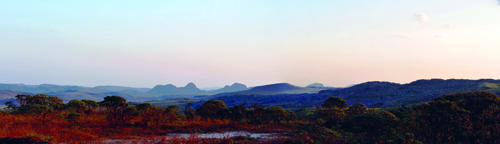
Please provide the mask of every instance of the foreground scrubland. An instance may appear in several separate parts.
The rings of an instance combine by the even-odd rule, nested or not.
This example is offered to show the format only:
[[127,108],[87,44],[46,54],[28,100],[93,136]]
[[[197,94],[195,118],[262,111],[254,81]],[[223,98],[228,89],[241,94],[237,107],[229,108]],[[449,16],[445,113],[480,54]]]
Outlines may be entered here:
[[[464,93],[458,93],[440,96],[429,102],[409,106],[395,107],[384,110],[380,109],[366,108],[363,103],[356,103],[349,105],[340,97],[328,97],[321,106],[295,111],[300,115],[298,119],[295,112],[278,107],[266,106],[259,104],[243,104],[227,107],[223,101],[209,100],[195,110],[189,104],[181,106],[173,105],[166,107],[159,107],[144,103],[133,106],[129,105],[123,97],[117,96],[107,96],[100,102],[89,100],[73,100],[66,104],[60,99],[54,96],[38,95],[17,95],[15,101],[5,103],[7,107],[0,115],[0,143],[33,143],[37,142],[58,143],[79,143],[83,142],[94,143],[499,143],[500,122],[499,97],[489,92],[479,91]],[[215,132],[229,132],[232,131],[241,131],[265,133],[279,133],[276,137],[265,139],[258,139],[247,136],[212,138],[200,138],[196,134]],[[172,136],[172,133],[193,133],[190,137]]]

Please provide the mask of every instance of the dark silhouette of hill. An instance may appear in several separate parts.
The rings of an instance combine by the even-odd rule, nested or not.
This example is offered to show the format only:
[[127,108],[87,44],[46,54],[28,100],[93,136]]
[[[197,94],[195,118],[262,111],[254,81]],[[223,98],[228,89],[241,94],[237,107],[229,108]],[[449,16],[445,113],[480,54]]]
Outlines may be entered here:
[[157,85],[147,92],[148,93],[158,95],[177,94],[181,93],[180,92],[180,90],[175,86],[171,84],[166,84],[168,85]]
[[223,88],[216,90],[210,91],[210,93],[216,93],[214,94],[220,93],[231,92],[242,91],[247,89],[247,86],[243,84],[237,83],[235,83],[230,86],[227,85]]
[[30,93],[16,92],[5,90],[0,90],[0,105],[4,105],[6,102],[11,101],[15,101],[15,96],[19,94],[32,94]]
[[[259,86],[248,88],[242,84],[236,83],[230,86],[226,86],[218,90],[208,92],[198,89],[194,83],[190,83],[183,87],[177,87],[171,84],[165,85],[158,85],[147,92],[142,92],[136,89],[129,89],[125,87],[104,86],[91,88],[87,87],[73,86],[62,86],[46,84],[40,85],[0,84],[0,94],[0,98],[12,98],[19,93],[45,94],[58,96],[66,101],[73,99],[83,99],[102,100],[103,97],[110,95],[119,95],[124,97],[130,101],[163,100],[171,98],[181,98],[183,97],[208,100],[213,99],[227,100],[226,103],[237,104],[241,102],[255,103],[256,102],[272,105],[278,104],[281,106],[291,108],[299,108],[308,106],[319,105],[329,96],[336,96],[343,97],[350,104],[357,102],[365,103],[367,107],[390,107],[429,101],[443,94],[451,94],[459,91],[464,92],[479,90],[485,90],[496,94],[500,94],[500,80],[488,79],[471,80],[465,79],[423,79],[404,84],[377,81],[367,82],[340,89],[335,89],[298,87],[287,83],[281,83]],[[112,89],[121,91],[110,91]]]
[[422,79],[406,84],[401,84],[389,82],[379,82],[381,81],[367,82],[363,83],[346,88],[334,90],[322,90],[317,94],[333,96],[339,96],[351,102],[362,102],[372,107],[389,107],[407,104],[429,101],[438,96],[445,94],[450,94],[458,92],[466,92],[478,90],[490,90],[484,87],[485,83],[489,83],[500,84],[500,80],[486,79],[473,80],[461,79],[450,79],[446,80],[442,79]]
[[33,92],[35,93],[43,91],[38,89],[39,88],[34,87],[30,87],[22,85],[14,84],[0,84],[0,89],[3,90],[13,91],[26,92]]
[[276,83],[278,84],[273,84],[261,86],[257,86],[251,89],[246,91],[247,92],[254,93],[271,92],[277,92],[293,90],[302,89],[301,87],[296,86],[286,83]]
[[192,83],[188,83],[185,87],[180,87],[179,90],[180,90],[184,93],[189,94],[199,94],[206,93],[206,91],[203,91],[198,88],[197,87],[194,83],[190,82]]
[[206,95],[215,94],[221,92],[231,92],[245,90],[246,86],[245,85],[236,83],[217,90],[208,92],[201,90],[193,83],[189,83],[184,87],[177,87],[171,84],[165,85],[156,85],[153,89],[147,88],[138,88],[118,86],[99,86],[93,87],[71,86],[65,86],[50,84],[33,85],[15,84],[0,84],[0,90],[10,91],[17,94],[5,95],[5,91],[3,97],[12,97],[21,93],[28,93],[33,95],[40,94],[46,94],[50,96],[57,96],[66,101],[74,99],[81,99],[102,100],[102,98],[110,94],[114,94],[122,96],[132,101],[159,100],[171,98],[188,97],[193,97],[197,95]]
[[154,88],[147,92],[148,93],[156,95],[184,95],[188,96],[201,95],[207,95],[221,93],[228,92],[232,92],[246,90],[247,88],[244,84],[235,83],[231,86],[227,86],[227,85],[223,88],[211,91],[206,91],[198,89],[194,83],[189,83],[184,87],[177,87],[171,84],[163,85],[158,85],[154,87]]
[[97,86],[93,88],[106,90],[111,91],[133,91],[133,90],[141,92],[146,92],[152,89],[150,88],[135,88],[131,87],[117,86]]
[[316,88],[331,89],[340,89],[340,87],[337,87],[325,86],[321,83],[312,83],[314,84],[310,84],[305,87],[308,88]]
[[205,94],[208,92],[198,89],[194,83],[190,83],[183,87],[179,87],[179,88],[171,84],[163,85],[158,85],[156,86],[152,89],[147,92],[148,93],[158,95],[190,95],[201,94]]
[[257,86],[247,90],[234,92],[222,93],[215,95],[216,96],[238,95],[269,95],[284,94],[288,94],[309,93],[316,93],[321,90],[323,90],[324,89],[316,88],[307,88],[295,86],[287,83],[276,83],[278,84],[274,84],[259,86]]
[[[21,93],[15,92],[14,92],[6,90],[0,90],[0,100],[7,99],[15,98],[16,95]],[[0,103],[0,104],[4,104],[2,103]]]
[[325,86],[321,83],[313,83],[308,85],[305,87],[312,88],[323,87]]
[[[439,96],[445,94],[452,94],[458,92],[468,92],[478,90],[485,90],[496,94],[500,94],[500,80],[488,79],[471,80],[465,79],[424,79],[405,84],[401,84],[390,82],[373,81],[363,83],[340,89],[332,90],[322,90],[317,93],[297,93],[293,94],[289,93],[273,94],[256,94],[242,92],[228,93],[219,94],[211,97],[206,97],[206,99],[221,100],[225,101],[227,106],[231,106],[240,104],[244,102],[248,104],[255,103],[261,103],[265,105],[280,106],[289,109],[297,109],[321,105],[328,96],[337,96],[342,97],[350,104],[360,102],[364,103],[368,107],[392,107],[430,101]],[[264,91],[271,87],[262,86]],[[203,103],[203,101],[194,104],[197,106]]]

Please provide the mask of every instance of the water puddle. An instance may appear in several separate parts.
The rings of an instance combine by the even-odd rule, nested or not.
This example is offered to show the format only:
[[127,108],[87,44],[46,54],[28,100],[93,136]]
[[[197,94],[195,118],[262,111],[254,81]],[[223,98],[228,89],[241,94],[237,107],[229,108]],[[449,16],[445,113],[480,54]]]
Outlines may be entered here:
[[[195,137],[202,138],[227,138],[241,136],[252,138],[269,139],[275,137],[276,137],[280,134],[278,133],[253,133],[245,131],[229,131],[231,132],[227,132],[219,133],[220,132],[212,133],[200,133]],[[169,133],[169,134],[167,137],[167,138],[172,137],[179,137],[188,138],[192,136],[194,134],[190,133]]]
[[271,139],[275,139],[281,136],[281,134],[279,133],[253,133],[245,131],[231,131],[227,132],[223,132],[205,133],[167,133],[170,135],[164,136],[157,136],[156,138],[150,139],[135,140],[131,139],[111,139],[99,140],[98,143],[109,143],[118,144],[116,143],[125,144],[132,144],[159,143],[154,141],[163,139],[167,141],[167,142],[171,140],[172,139],[179,139],[177,138],[188,139],[193,138],[198,139],[196,138],[205,139],[221,139],[228,138],[241,137],[253,139],[257,141],[266,141]]

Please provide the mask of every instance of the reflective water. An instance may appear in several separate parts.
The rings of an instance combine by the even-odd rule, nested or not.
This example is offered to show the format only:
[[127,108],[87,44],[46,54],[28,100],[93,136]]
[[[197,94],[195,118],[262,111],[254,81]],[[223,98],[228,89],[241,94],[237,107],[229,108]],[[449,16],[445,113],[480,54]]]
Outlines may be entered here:
[[[248,137],[253,138],[262,138],[267,139],[278,136],[278,133],[253,133],[245,131],[229,131],[231,132],[226,132],[218,133],[220,132],[212,133],[200,133],[195,137],[202,138],[226,138],[240,136]],[[166,137],[172,137],[176,136],[181,137],[188,138],[192,135],[194,134],[190,133],[168,133],[170,134]]]

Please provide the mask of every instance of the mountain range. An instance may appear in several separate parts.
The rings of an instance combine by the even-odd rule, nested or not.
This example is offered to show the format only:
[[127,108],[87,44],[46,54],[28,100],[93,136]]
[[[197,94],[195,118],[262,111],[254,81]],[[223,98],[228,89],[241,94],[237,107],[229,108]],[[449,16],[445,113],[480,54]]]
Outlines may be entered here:
[[287,83],[275,83],[277,84],[272,84],[260,86],[253,87],[247,90],[245,90],[233,92],[220,93],[213,96],[218,96],[237,95],[269,95],[284,94],[288,94],[309,93],[317,93],[322,90],[325,90],[322,88],[312,88],[295,86]]
[[177,87],[171,84],[163,85],[158,85],[152,88],[139,88],[116,86],[100,86],[92,87],[70,86],[61,86],[48,84],[36,85],[10,84],[0,84],[0,104],[6,100],[12,100],[16,94],[46,94],[60,97],[67,102],[73,99],[90,99],[102,102],[102,98],[109,95],[117,95],[122,96],[129,101],[139,101],[163,100],[177,98],[188,98],[195,101],[200,101],[196,105],[204,101],[212,99],[219,100],[224,100],[228,106],[244,103],[261,103],[272,105],[281,106],[285,108],[300,108],[320,105],[324,100],[330,96],[338,96],[344,98],[349,104],[356,103],[363,103],[368,107],[389,107],[429,101],[443,94],[450,94],[458,92],[466,92],[478,90],[485,90],[496,94],[500,94],[500,80],[488,79],[471,80],[465,79],[421,79],[410,83],[402,84],[390,82],[378,81],[372,81],[358,84],[342,88],[334,88],[325,86],[319,83],[315,83],[304,87],[296,86],[286,83],[280,83],[251,87],[250,88],[243,84],[237,83],[220,88],[220,89],[208,91],[199,89],[194,83],[190,83],[183,87]]
[[171,98],[186,97],[192,97],[198,95],[211,95],[219,93],[240,91],[248,89],[245,84],[236,83],[217,89],[209,91],[201,90],[193,83],[189,83],[184,87],[177,87],[171,84],[163,85],[158,85],[152,88],[139,88],[119,86],[102,86],[90,87],[46,84],[36,85],[14,84],[0,84],[0,100],[11,99],[16,95],[25,93],[28,94],[46,94],[50,96],[57,96],[66,101],[74,99],[89,99],[99,101],[101,101],[103,97],[110,95],[118,95],[123,97],[130,101],[138,101],[159,100]]
[[[276,106],[280,106],[287,109],[295,110],[308,107],[319,106],[330,96],[336,96],[341,97],[346,100],[348,104],[359,103],[364,103],[367,107],[376,108],[391,107],[431,101],[438,96],[445,94],[452,94],[458,92],[467,92],[479,90],[488,91],[498,95],[500,94],[500,80],[488,79],[471,80],[465,79],[421,79],[406,84],[402,84],[390,82],[376,81],[372,81],[354,85],[338,89],[323,89],[316,93],[293,93],[263,94],[257,94],[249,92],[249,90],[240,92],[235,92],[228,94],[220,94],[205,98],[205,100],[195,103],[194,107],[201,105],[204,101],[212,99],[215,100],[223,100],[227,106],[239,105],[244,102],[248,104],[259,103],[266,105]],[[265,85],[264,91],[268,89],[279,89],[281,86],[269,85]],[[295,88],[282,84],[278,84],[293,90]]]

